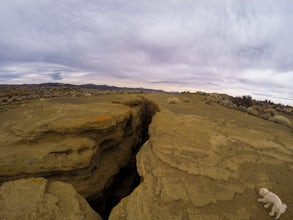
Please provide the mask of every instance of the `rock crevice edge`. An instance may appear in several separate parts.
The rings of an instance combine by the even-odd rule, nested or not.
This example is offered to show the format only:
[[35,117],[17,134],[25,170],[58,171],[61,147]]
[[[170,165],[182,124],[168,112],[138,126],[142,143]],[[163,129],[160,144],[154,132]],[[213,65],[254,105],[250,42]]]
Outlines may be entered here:
[[153,102],[143,98],[126,102],[122,102],[122,104],[129,106],[133,111],[131,116],[128,120],[124,130],[124,137],[136,136],[137,140],[131,144],[131,154],[128,158],[128,161],[124,165],[120,167],[118,172],[106,183],[106,186],[102,192],[97,196],[93,199],[88,199],[90,204],[104,219],[108,219],[108,218],[113,207],[114,207],[119,203],[121,199],[127,196],[140,184],[141,180],[136,165],[136,155],[149,137],[148,133],[148,129],[153,117],[159,110],[158,106]]
[[0,183],[19,179],[35,177],[44,177],[51,181],[60,181],[71,183],[77,191],[88,200],[94,209],[98,210],[105,219],[113,206],[118,203],[120,199],[128,194],[140,182],[135,165],[135,156],[141,145],[148,139],[148,126],[153,116],[158,110],[157,105],[141,97],[116,103],[101,103],[94,100],[81,102],[75,98],[66,99],[61,102],[55,99],[31,103],[21,108],[14,108],[2,113],[0,120],[2,126],[0,134]]

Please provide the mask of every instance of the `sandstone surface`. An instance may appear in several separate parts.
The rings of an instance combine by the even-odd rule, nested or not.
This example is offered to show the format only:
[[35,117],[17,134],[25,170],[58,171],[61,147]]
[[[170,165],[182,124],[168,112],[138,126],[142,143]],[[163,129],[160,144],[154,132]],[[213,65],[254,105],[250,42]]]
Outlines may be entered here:
[[[133,157],[146,134],[148,124],[156,109],[154,103],[159,105],[160,110],[154,117],[149,129],[149,139],[139,151],[137,157],[137,167],[141,180],[140,185],[128,196],[123,199],[111,212],[110,219],[201,219],[205,220],[222,219],[270,219],[268,212],[257,200],[259,187],[266,187],[277,193],[288,206],[288,210],[280,219],[292,219],[293,195],[292,187],[293,181],[293,129],[234,109],[228,109],[214,102],[206,104],[206,96],[197,94],[149,94],[141,96],[125,94],[126,95],[112,95],[77,97],[64,97],[23,101],[19,104],[0,105],[0,182],[4,188],[6,181],[32,177],[45,177],[50,181],[60,180],[71,183],[80,194],[90,200],[100,198],[102,203],[108,187],[117,194],[125,195],[133,176],[125,175],[119,191],[119,185],[114,188],[110,186],[121,169],[134,161]],[[289,115],[287,119],[293,122],[293,116]]]
[[32,178],[28,179],[25,179],[8,182],[3,183],[0,189],[0,220],[41,220],[39,219],[47,220],[101,220],[102,218],[95,212],[90,207],[84,198],[78,194],[71,184],[60,182],[61,181],[49,182],[43,178]]
[[112,211],[109,219],[113,220],[120,219],[192,219],[196,220],[243,219],[271,219],[263,205],[257,202],[259,187],[266,187],[278,194],[289,207],[284,215],[279,219],[288,220],[293,218],[292,208],[293,204],[293,134],[292,129],[231,109],[225,108],[217,104],[206,105],[203,97],[192,95],[186,95],[176,96],[181,100],[190,100],[186,102],[180,102],[176,104],[168,104],[166,96],[150,95],[148,98],[160,104],[160,111],[154,117],[149,129],[150,139],[146,142],[137,155],[137,163],[138,171],[142,179],[141,183],[129,196],[124,198]]
[[133,150],[142,139],[143,121],[145,117],[145,106],[139,99],[131,106],[111,102],[116,100],[121,101],[137,100],[137,96],[109,96],[97,97],[41,99],[26,102],[21,105],[10,105],[0,115],[0,182],[31,177],[45,177],[51,180],[61,180],[73,184],[79,193],[88,198],[95,198],[104,190],[118,172],[120,168],[132,161]]

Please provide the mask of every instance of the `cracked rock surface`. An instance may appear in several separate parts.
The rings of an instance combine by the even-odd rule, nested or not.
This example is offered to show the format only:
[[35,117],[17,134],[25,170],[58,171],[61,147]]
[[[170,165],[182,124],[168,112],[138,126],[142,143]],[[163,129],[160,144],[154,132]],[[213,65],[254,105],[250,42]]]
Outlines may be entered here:
[[[261,203],[257,202],[259,187],[265,187],[278,194],[283,201],[288,205],[289,209],[282,215],[280,219],[292,219],[293,213],[289,207],[293,207],[292,187],[293,179],[293,134],[291,129],[236,111],[224,108],[218,105],[206,106],[200,97],[188,96],[189,101],[185,103],[181,101],[176,104],[166,104],[167,96],[160,96],[150,95],[150,99],[156,100],[162,110],[155,115],[149,129],[150,139],[146,142],[137,155],[137,167],[142,180],[141,184],[127,197],[123,199],[112,211],[109,219],[194,219],[198,220],[239,219],[270,219],[268,212]],[[177,96],[181,100],[187,97]]]

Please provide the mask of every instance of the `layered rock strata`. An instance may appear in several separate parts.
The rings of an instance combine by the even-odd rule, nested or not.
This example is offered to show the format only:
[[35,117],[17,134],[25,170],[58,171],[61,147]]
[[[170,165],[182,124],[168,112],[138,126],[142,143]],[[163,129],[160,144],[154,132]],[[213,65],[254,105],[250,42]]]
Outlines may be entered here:
[[[60,180],[71,183],[79,193],[91,200],[101,195],[104,189],[108,187],[120,169],[131,161],[133,151],[142,140],[143,121],[146,116],[145,102],[133,96],[128,101],[129,105],[115,104],[111,103],[115,97],[108,96],[106,100],[92,97],[80,99],[76,98],[67,98],[47,100],[38,100],[18,106],[13,106],[0,114],[0,182],[17,179],[42,176],[52,180]],[[119,101],[123,101],[123,97],[119,95]]]

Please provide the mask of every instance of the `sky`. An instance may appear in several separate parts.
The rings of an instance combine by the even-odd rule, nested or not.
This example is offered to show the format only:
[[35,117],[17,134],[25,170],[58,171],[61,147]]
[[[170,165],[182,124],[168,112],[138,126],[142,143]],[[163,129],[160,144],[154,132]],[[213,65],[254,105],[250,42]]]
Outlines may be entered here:
[[293,5],[291,0],[146,0],[31,0],[0,0],[0,84],[15,84],[53,82],[80,84],[90,83],[120,86],[153,88],[171,91],[200,91],[226,93],[232,95],[249,95],[257,99],[267,99],[277,102],[293,105]]

